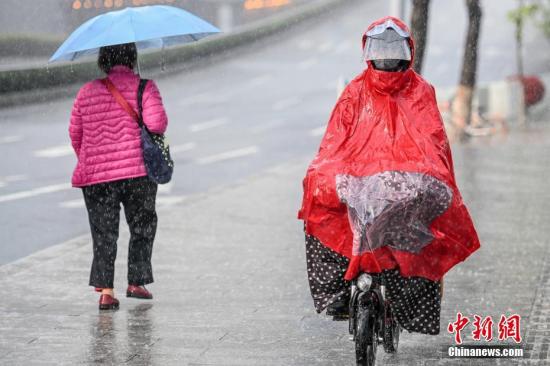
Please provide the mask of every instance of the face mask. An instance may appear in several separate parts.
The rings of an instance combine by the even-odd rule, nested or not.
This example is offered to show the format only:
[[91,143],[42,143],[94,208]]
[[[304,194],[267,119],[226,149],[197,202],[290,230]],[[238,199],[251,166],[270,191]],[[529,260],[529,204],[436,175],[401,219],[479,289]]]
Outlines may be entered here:
[[376,70],[391,72],[405,71],[409,66],[410,61],[406,60],[396,59],[380,59],[376,60],[371,60],[373,65]]
[[392,29],[388,29],[379,35],[368,36],[365,47],[363,56],[365,61],[386,59],[405,60],[411,60],[412,58],[409,42],[408,38],[404,38]]

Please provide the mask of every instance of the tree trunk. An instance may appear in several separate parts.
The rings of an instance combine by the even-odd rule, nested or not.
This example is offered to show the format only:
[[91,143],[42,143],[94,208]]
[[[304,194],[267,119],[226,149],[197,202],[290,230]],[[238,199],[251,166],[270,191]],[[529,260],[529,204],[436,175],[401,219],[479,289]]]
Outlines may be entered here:
[[524,73],[522,52],[523,44],[523,30],[524,18],[521,14],[521,10],[524,6],[524,0],[519,0],[518,6],[520,14],[517,18],[516,23],[516,50],[517,72],[518,79],[517,81],[520,91],[518,99],[518,123],[521,125],[525,125],[527,118],[527,112],[525,102],[525,88],[523,82]]
[[411,28],[412,36],[415,42],[415,56],[413,65],[413,69],[420,74],[422,70],[423,61],[427,40],[427,33],[429,14],[429,8],[430,0],[413,0],[413,5],[411,17]]
[[471,110],[473,93],[475,88],[476,81],[478,50],[478,44],[482,14],[482,12],[479,0],[466,0],[466,4],[468,12],[469,22],[465,45],[464,55],[460,82],[455,99],[452,106],[453,122],[458,129],[461,134],[464,128],[470,124],[471,116]]

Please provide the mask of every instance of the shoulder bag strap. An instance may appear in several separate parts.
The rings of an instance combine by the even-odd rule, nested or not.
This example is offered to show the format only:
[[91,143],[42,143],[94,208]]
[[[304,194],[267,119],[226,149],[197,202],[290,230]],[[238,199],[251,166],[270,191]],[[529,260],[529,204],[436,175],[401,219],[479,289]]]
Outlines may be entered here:
[[140,83],[139,84],[137,97],[138,109],[139,118],[142,123],[143,123],[143,119],[142,115],[143,111],[143,96],[148,80],[146,79],[140,79]]
[[142,123],[140,117],[136,112],[129,104],[120,92],[108,78],[104,78],[106,79],[102,79],[102,82],[113,96],[117,102],[141,127]]

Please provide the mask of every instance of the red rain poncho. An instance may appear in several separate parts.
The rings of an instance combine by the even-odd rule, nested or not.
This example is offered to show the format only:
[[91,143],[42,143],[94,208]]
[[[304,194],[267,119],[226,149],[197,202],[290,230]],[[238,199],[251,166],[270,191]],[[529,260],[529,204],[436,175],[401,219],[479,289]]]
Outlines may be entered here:
[[[351,260],[345,278],[350,281],[361,272],[379,272],[385,269],[399,268],[402,276],[417,276],[437,281],[449,270],[479,248],[479,239],[456,184],[450,147],[436,102],[434,88],[410,68],[403,72],[389,72],[379,71],[370,66],[346,87],[334,108],[318,153],[309,167],[303,182],[304,193],[302,207],[297,217],[305,221],[306,233],[315,236],[326,246]],[[407,28],[399,19],[391,18],[398,26],[409,32]],[[387,17],[372,24],[369,28],[386,21]],[[411,50],[414,57],[414,42],[410,39]]]

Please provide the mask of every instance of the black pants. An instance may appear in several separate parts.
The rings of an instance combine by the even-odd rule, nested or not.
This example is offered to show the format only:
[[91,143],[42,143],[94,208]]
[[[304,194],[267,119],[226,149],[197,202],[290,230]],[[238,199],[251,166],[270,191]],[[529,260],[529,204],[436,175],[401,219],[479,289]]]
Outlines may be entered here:
[[117,242],[119,233],[120,205],[122,203],[130,232],[130,237],[128,259],[128,283],[134,285],[143,285],[153,282],[151,259],[153,243],[155,236],[157,224],[157,217],[155,209],[155,202],[157,190],[157,184],[151,181],[146,177],[142,177],[92,185],[82,188],[88,213],[93,243],[93,259],[89,285],[100,288],[113,288]]

